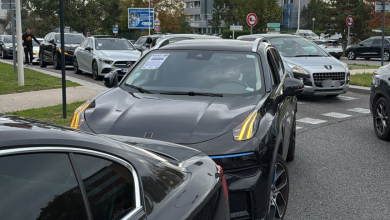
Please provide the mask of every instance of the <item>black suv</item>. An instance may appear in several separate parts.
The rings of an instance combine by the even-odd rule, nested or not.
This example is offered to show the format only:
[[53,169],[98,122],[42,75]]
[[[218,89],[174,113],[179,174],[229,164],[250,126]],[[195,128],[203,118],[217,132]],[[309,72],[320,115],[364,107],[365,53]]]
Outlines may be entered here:
[[[382,38],[383,37],[377,36],[376,37],[372,37],[367,39],[363,41],[358,44],[349,46],[346,50],[345,52],[345,56],[347,56],[349,60],[354,60],[357,58],[365,58],[367,61],[371,58],[381,58]],[[384,61],[389,61],[390,59],[390,37],[385,37],[384,59]]]
[[[12,39],[12,35],[1,35],[0,38],[0,55],[4,60],[4,58],[8,58],[13,56],[13,50]],[[16,45],[16,36],[15,38],[15,47]]]
[[[45,36],[44,41],[40,44],[42,44],[39,54],[39,60],[40,67],[45,67],[49,64],[53,64],[56,69],[61,69],[61,62],[60,64],[61,57],[61,44],[60,33],[50,33]],[[75,50],[85,38],[82,34],[65,33],[64,36],[65,52],[64,50],[65,60],[65,65],[73,65],[73,58]]]
[[260,42],[260,38],[253,42],[216,39],[184,40],[165,45],[163,40],[137,61],[118,85],[117,72],[111,72],[104,77],[106,87],[116,87],[86,103],[76,113],[70,125],[74,128],[96,133],[150,138],[175,143],[180,143],[205,152],[225,171],[229,194],[231,214],[232,219],[283,219],[288,202],[289,186],[288,170],[285,161],[294,160],[295,145],[297,100],[296,95],[301,94],[304,88],[301,81],[290,77],[286,72],[281,57],[275,47],[268,43]]

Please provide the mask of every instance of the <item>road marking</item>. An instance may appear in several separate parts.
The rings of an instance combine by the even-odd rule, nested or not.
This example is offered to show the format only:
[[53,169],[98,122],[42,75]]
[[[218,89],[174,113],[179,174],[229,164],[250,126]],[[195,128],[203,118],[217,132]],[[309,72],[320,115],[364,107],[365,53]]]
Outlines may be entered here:
[[297,125],[296,129],[299,130],[297,129],[302,129],[302,127],[298,127]]
[[365,108],[355,108],[351,109],[348,109],[348,111],[356,112],[366,114],[370,113],[370,110]]
[[351,100],[355,100],[360,98],[358,98],[346,96],[338,96],[339,98],[346,101]]
[[334,112],[328,112],[330,113],[321,114],[324,116],[336,118],[343,118],[352,117],[352,115],[345,114]]
[[298,120],[297,121],[299,122],[311,124],[314,124],[312,125],[323,123],[328,121],[324,120],[311,118],[303,118]]

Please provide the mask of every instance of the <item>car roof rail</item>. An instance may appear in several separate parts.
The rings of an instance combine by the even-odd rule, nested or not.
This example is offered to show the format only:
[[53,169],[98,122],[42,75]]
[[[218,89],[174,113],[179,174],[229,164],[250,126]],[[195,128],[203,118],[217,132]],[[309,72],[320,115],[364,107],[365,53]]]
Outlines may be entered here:
[[258,37],[260,38],[256,38],[253,44],[252,48],[252,52],[257,52],[257,48],[258,48],[261,42],[264,42],[262,41],[266,38],[262,37]]

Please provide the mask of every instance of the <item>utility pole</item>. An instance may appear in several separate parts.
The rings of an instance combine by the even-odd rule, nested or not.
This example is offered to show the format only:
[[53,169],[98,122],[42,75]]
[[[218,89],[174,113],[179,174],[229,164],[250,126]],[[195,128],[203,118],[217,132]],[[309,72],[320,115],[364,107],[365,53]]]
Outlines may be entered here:
[[382,0],[383,9],[382,14],[383,14],[382,17],[382,40],[381,55],[382,55],[381,58],[381,66],[383,66],[384,62],[384,44],[385,28],[385,5],[386,7],[385,2],[385,0]]
[[[16,59],[17,59],[16,55],[15,38],[15,16],[14,9],[11,7],[9,8],[11,8],[11,27],[12,41],[13,47],[12,45],[13,51],[13,60],[14,72],[15,74],[17,70],[16,69]],[[11,6],[12,6],[11,4],[11,0],[10,2],[10,7]]]
[[151,25],[151,21],[150,17],[151,15],[150,11],[151,7],[151,0],[149,0],[149,20],[148,18],[149,22],[149,36],[151,34],[150,31]]
[[17,44],[17,49],[19,52],[18,54],[17,52],[18,64],[18,85],[20,86],[24,86],[24,77],[23,58],[23,54],[22,37],[21,17],[21,0],[17,0],[15,1],[16,9],[16,20]]
[[63,113],[63,117],[65,120],[67,116],[66,107],[66,88],[65,61],[65,57],[64,52],[65,54],[64,37],[64,15],[63,0],[59,0],[60,14],[60,35],[61,45],[60,45],[62,53],[60,53],[61,55],[61,62],[62,82],[62,97]]
[[297,32],[299,35],[300,21],[300,0],[298,0],[298,17],[297,28]]
[[207,0],[205,0],[205,12],[206,26],[206,36],[208,33],[208,15],[207,4]]

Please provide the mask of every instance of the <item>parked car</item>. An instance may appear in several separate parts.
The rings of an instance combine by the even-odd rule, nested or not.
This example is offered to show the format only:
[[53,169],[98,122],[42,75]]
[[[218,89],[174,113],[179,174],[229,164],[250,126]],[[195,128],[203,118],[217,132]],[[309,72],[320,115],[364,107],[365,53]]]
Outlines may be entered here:
[[370,106],[371,114],[373,118],[373,124],[375,132],[378,138],[385,140],[390,140],[390,64],[380,67],[377,72],[373,76],[371,85],[370,102]]
[[305,90],[302,94],[311,95],[326,95],[331,97],[335,97],[348,91],[349,86],[350,74],[347,64],[341,62],[328,54],[311,41],[297,36],[286,34],[257,34],[253,35],[247,35],[238,37],[239,40],[252,41],[258,38],[262,38],[263,41],[269,42],[275,46],[281,55],[286,67],[286,71],[290,72],[296,78],[301,80],[305,86]]
[[217,220],[230,218],[228,198],[225,178],[222,168],[218,166],[204,153],[184,146],[146,139],[115,136],[99,136],[35,120],[0,114],[0,178],[1,182],[0,213],[1,219],[101,219],[108,220],[131,219],[137,220],[146,219],[198,219]]
[[339,44],[343,43],[343,41],[342,34],[336,33],[332,35],[328,34],[326,34],[322,33],[320,36],[321,39],[336,40],[337,40]]
[[[304,89],[301,81],[290,77],[285,71],[282,61],[275,47],[267,43],[217,39],[195,39],[180,41],[150,50],[137,62],[128,74],[118,83],[116,72],[111,72],[104,77],[105,86],[114,88],[91,100],[79,108],[70,124],[71,127],[100,134],[105,134],[152,138],[158,140],[182,144],[204,152],[223,168],[228,185],[232,219],[280,219],[284,217],[288,201],[289,187],[288,170],[285,161],[294,160],[296,127],[295,118],[297,107],[297,96]],[[272,64],[270,70],[266,63]]]
[[[300,35],[310,40],[316,40],[320,39],[320,36],[319,36],[311,30],[301,30],[303,29],[299,30],[299,35]],[[310,35],[307,35],[308,34]]]
[[123,38],[111,36],[93,36],[85,39],[80,46],[75,49],[73,64],[75,74],[80,74],[83,72],[91,73],[94,80],[96,80],[108,73],[113,69],[120,69],[119,74],[122,76],[129,71],[131,67],[140,57],[141,53],[133,47],[133,45]]
[[321,48],[328,53],[334,57],[338,59],[340,59],[343,53],[343,49],[342,48],[339,44],[337,40],[313,40],[314,44],[315,43]]
[[300,36],[309,40],[313,40],[312,35],[309,33],[298,33]]
[[[364,59],[368,60],[371,58],[381,58],[382,38],[383,37],[377,36],[376,37],[372,37],[365,40],[359,43],[359,44],[348,46],[345,52],[345,54],[348,58],[350,60],[354,60],[357,58],[366,58]],[[385,37],[385,46],[384,55],[383,57],[384,61],[390,61],[390,37],[386,36],[388,37]]]
[[134,45],[136,41],[134,40],[127,40],[133,45]]
[[[54,69],[61,69],[61,40],[60,33],[54,33],[54,32],[46,35],[43,42],[41,43],[41,47],[39,55],[39,63],[40,67],[44,68],[48,65],[54,65]],[[64,39],[65,49],[64,53],[65,57],[65,65],[73,65],[73,56],[75,50],[85,38],[82,34],[64,33]]]
[[143,36],[141,37],[133,44],[136,49],[140,51],[149,50],[152,46],[152,42],[157,39],[164,35],[146,35],[148,36]]
[[[12,39],[12,35],[0,35],[0,55],[1,55],[3,59],[13,57],[13,48]],[[16,40],[16,36],[15,39],[15,46],[17,45]]]
[[[32,41],[33,47],[33,59],[32,63],[35,64],[39,63],[39,55],[40,45],[38,44],[34,41]],[[44,39],[42,38],[37,38],[37,40],[41,43],[42,43]],[[23,54],[23,60],[25,63],[25,57]],[[17,48],[15,48],[16,50],[16,56],[17,54]],[[24,50],[23,53],[24,55]]]

